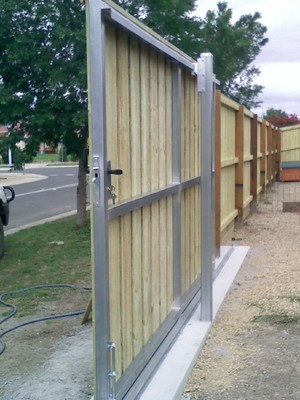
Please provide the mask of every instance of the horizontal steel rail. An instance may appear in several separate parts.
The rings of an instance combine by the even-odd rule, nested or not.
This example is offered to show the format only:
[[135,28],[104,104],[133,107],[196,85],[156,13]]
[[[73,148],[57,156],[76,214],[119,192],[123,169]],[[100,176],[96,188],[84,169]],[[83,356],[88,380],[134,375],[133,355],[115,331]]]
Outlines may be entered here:
[[134,211],[155,202],[168,197],[174,195],[179,192],[200,184],[201,182],[201,177],[199,176],[185,181],[181,183],[174,184],[166,188],[160,189],[144,195],[138,196],[129,200],[119,203],[109,207],[108,212],[108,216],[109,220],[116,218]]
[[111,7],[109,7],[106,3],[102,3],[102,13],[103,17],[112,21],[121,26],[128,31],[135,35],[141,40],[147,43],[171,58],[177,61],[192,71],[194,71],[194,62],[190,60],[182,54],[166,44],[157,38],[149,32],[142,28],[133,21],[126,16],[117,11]]

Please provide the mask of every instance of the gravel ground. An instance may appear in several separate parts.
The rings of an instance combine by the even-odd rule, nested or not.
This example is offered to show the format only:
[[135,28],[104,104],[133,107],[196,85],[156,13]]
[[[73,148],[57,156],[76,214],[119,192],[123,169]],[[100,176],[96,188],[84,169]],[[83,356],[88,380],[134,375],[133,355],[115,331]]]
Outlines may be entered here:
[[[300,213],[282,213],[282,200],[299,201],[297,195],[298,186],[286,184],[284,192],[282,184],[276,185],[267,195],[256,210],[235,233],[237,244],[247,245],[251,248],[239,273],[218,314],[208,339],[188,382],[183,398],[190,400],[274,400],[300,400],[300,219]],[[92,349],[91,326],[80,326],[80,317],[22,328],[4,337],[7,347],[6,351],[0,357],[0,400],[89,400],[92,393]]]
[[92,337],[90,327],[72,326],[74,321],[63,324],[59,323],[41,325],[37,328],[26,329],[15,334],[6,342],[8,346],[0,361],[0,400],[90,400],[92,395]]
[[250,250],[232,287],[220,309],[206,344],[195,366],[182,399],[197,400],[260,400],[287,399],[300,400],[300,213],[285,213],[281,211],[283,202],[300,201],[300,183],[294,184],[277,183],[260,204],[255,212],[245,221],[244,226],[235,232],[238,243],[250,246]]

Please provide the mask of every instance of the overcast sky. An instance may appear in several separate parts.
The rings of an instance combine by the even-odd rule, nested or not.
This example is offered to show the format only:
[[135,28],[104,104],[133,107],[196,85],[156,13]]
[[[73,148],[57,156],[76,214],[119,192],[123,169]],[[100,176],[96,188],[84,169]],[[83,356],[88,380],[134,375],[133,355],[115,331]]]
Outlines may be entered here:
[[[274,0],[227,0],[228,5],[233,11],[233,22],[238,19],[242,14],[252,14],[257,11],[262,15],[260,22],[268,28],[266,36],[270,41],[263,47],[261,52],[254,62],[255,66],[260,67],[261,73],[256,82],[264,86],[264,88],[261,98],[263,102],[261,107],[255,111],[260,116],[269,108],[281,109],[289,114],[296,114],[300,117],[300,0],[286,0],[282,2]],[[196,14],[203,18],[208,10],[216,10],[217,6],[218,0],[198,0],[198,9]]]

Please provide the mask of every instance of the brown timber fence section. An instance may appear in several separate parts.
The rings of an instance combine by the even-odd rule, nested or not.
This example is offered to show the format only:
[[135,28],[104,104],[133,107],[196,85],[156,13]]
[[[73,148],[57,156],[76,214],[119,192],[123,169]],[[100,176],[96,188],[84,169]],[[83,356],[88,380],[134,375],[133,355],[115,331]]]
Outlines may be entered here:
[[216,175],[215,198],[216,221],[215,226],[216,247],[217,252],[222,241],[228,239],[232,234],[236,222],[244,220],[250,213],[251,205],[255,205],[260,199],[260,194],[273,184],[280,171],[280,131],[266,121],[262,120],[245,108],[217,91],[216,96],[215,121],[216,146],[215,153],[215,167]]

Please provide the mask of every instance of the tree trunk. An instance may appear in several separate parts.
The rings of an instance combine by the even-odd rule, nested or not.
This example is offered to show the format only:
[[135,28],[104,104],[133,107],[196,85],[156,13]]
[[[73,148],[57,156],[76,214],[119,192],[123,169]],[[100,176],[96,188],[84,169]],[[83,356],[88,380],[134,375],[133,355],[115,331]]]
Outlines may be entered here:
[[87,195],[87,191],[86,174],[84,166],[84,159],[83,154],[79,158],[78,180],[77,193],[77,225],[81,227],[85,226],[87,221],[86,201]]

